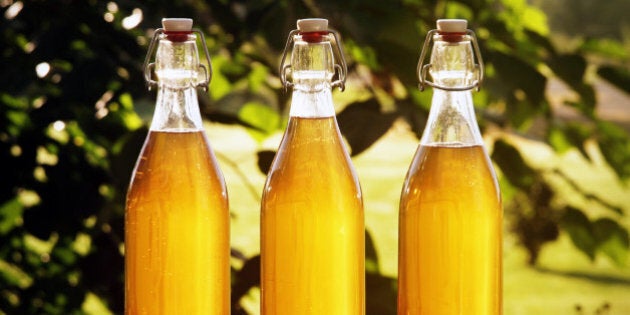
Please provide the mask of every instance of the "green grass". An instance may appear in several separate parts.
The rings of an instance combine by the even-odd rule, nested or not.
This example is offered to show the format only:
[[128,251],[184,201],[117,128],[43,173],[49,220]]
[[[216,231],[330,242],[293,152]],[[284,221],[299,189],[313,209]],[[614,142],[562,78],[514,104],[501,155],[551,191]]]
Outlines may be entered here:
[[[526,252],[516,244],[515,237],[506,231],[504,239],[504,313],[512,315],[578,314],[575,307],[580,306],[585,314],[596,314],[597,309],[606,304],[610,307],[607,315],[630,315],[630,268],[621,269],[614,266],[606,257],[598,256],[594,263],[575,249],[566,235],[562,234],[559,240],[543,247],[537,268],[527,265]],[[395,278],[397,271],[397,247],[398,201],[404,177],[419,141],[401,125],[397,125],[382,139],[367,151],[353,159],[364,193],[366,227],[373,237],[378,254],[381,272]],[[256,151],[265,148],[277,148],[281,134],[262,144],[256,143],[242,127],[211,124],[207,128],[212,146],[217,154],[228,185],[232,214],[232,244],[246,255],[251,256],[259,252],[259,233],[260,197],[265,178],[257,169]],[[529,161],[541,168],[557,168],[567,173],[580,184],[581,189],[603,196],[608,202],[625,207],[626,212],[630,211],[630,190],[617,183],[612,173],[602,162],[595,149],[590,151],[593,163],[588,163],[577,154],[571,152],[559,158],[546,146],[518,139],[528,153]],[[257,291],[245,301],[252,313],[257,313]],[[574,197],[570,189],[561,187],[568,203],[588,202]],[[594,205],[591,215],[598,216],[605,212]]]

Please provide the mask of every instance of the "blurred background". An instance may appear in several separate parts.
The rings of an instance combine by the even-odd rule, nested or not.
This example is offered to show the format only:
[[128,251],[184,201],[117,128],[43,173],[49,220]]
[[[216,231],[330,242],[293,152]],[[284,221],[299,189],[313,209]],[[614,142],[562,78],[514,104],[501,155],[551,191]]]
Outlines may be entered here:
[[126,189],[153,112],[156,91],[147,91],[142,74],[142,64],[154,29],[160,27],[162,17],[190,17],[205,35],[215,71],[208,92],[198,91],[206,129],[228,184],[232,217],[232,314],[258,314],[259,204],[266,171],[285,127],[290,96],[283,91],[277,70],[284,43],[297,18],[323,17],[341,34],[349,69],[346,92],[334,94],[340,128],[349,146],[364,192],[366,217],[366,269],[368,314],[395,315],[398,200],[404,177],[417,145],[430,107],[431,91],[418,92],[416,66],[424,38],[438,18],[466,18],[478,37],[488,74],[480,92],[474,92],[477,117],[500,180],[504,202],[504,314],[630,314],[629,216],[630,198],[630,24],[625,17],[630,8],[627,0],[561,0],[387,0],[284,0],[132,1],[126,0],[34,1],[0,0],[0,314],[121,314],[123,309],[123,220]]

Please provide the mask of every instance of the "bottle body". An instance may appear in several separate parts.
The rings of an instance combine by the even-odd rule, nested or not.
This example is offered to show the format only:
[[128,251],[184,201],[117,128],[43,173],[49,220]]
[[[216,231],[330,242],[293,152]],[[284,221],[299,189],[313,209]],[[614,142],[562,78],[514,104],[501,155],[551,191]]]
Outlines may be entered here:
[[499,186],[476,121],[471,91],[481,80],[482,72],[474,67],[472,44],[473,39],[465,29],[465,20],[446,20],[445,31],[440,31],[433,37],[434,45],[431,57],[430,73],[435,83],[428,82],[434,87],[430,113],[423,135],[404,182],[399,211],[398,315],[502,315],[502,219],[503,213]]
[[186,131],[150,131],[134,172],[127,199],[125,226],[125,315],[146,314],[229,314],[229,215],[226,189],[215,159],[202,130]]
[[501,314],[502,306],[501,251],[502,211],[498,187],[487,155],[482,145],[420,145],[406,178],[401,199],[400,211],[399,258],[399,297],[398,302],[399,314],[432,315],[468,314],[472,315]]
[[[196,91],[199,65],[195,35],[191,31],[192,21],[188,19],[170,19],[163,24],[174,27],[177,31],[157,30],[150,47],[158,40],[155,69],[158,81],[152,81],[158,88],[156,107],[150,129],[133,172],[127,196],[125,212],[125,315],[215,314],[220,315],[230,314],[230,283],[229,212],[226,185],[203,128]],[[188,22],[181,30],[181,21]]]
[[291,117],[287,131],[269,174],[262,202],[261,228],[262,278],[262,314],[364,314],[364,228],[363,207],[359,185],[342,142],[334,117],[314,118]]
[[293,83],[293,91],[288,125],[269,172],[263,193],[261,208],[261,315],[319,315],[323,314],[360,315],[365,314],[364,219],[361,189],[338,127],[332,100],[331,82],[334,72],[334,62],[326,20],[315,19],[298,21],[299,34],[295,35],[291,64]]

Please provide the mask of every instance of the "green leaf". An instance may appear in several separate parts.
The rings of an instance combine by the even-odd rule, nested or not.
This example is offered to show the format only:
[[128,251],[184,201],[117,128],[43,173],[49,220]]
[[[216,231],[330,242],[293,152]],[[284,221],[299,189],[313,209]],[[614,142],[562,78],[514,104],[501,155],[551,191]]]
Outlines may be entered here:
[[548,134],[548,139],[549,143],[553,148],[557,152],[561,154],[566,152],[570,149],[574,147],[571,142],[560,128],[552,127]]
[[547,27],[547,18],[544,12],[537,8],[531,5],[525,0],[503,0],[502,4],[505,8],[500,15],[503,16],[509,26],[510,25],[513,31],[520,31],[523,29],[530,29],[544,35],[548,33],[549,31]]
[[338,123],[342,133],[346,138],[349,143],[352,150],[351,155],[354,156],[359,154],[367,149],[389,130],[398,115],[394,113],[381,113],[379,104],[375,99],[371,99],[364,102],[356,103],[346,107],[341,113],[337,115]]
[[129,110],[133,110],[133,100],[132,96],[128,93],[122,93],[119,98],[119,102],[122,107],[123,108]]
[[628,51],[620,41],[604,38],[589,38],[581,45],[580,50],[585,53],[595,53],[603,57],[617,59],[622,60],[626,60],[630,55]]
[[424,129],[426,125],[431,99],[431,93],[425,92],[423,93],[416,89],[412,89],[410,94],[413,100],[403,100],[397,102],[397,109],[400,116],[407,122],[418,139],[421,138]]
[[626,69],[607,66],[603,66],[598,69],[597,74],[620,89],[626,92],[630,93],[630,70],[626,70]]
[[608,218],[602,218],[593,222],[593,233],[598,243],[598,250],[602,252],[614,261],[616,265],[622,268],[628,266],[628,257],[630,246],[630,238],[627,230],[613,220]]
[[218,56],[213,57],[212,62],[213,70],[214,68],[212,79],[209,85],[209,94],[213,100],[217,100],[222,98],[230,92],[232,87],[231,83],[221,70],[223,70],[224,65],[228,62],[227,57],[220,55],[216,55]]
[[526,190],[534,184],[536,175],[535,171],[526,164],[518,150],[508,142],[501,140],[494,142],[494,148],[492,154],[492,159],[499,167],[501,171],[512,185],[521,189]]
[[366,315],[396,315],[397,284],[396,279],[378,274],[366,273],[366,292],[368,292],[368,297],[366,300]]
[[18,136],[24,129],[28,128],[31,123],[27,112],[25,111],[10,110],[5,113],[5,116],[9,123],[6,129],[11,136]]
[[516,56],[495,51],[488,54],[487,60],[491,62],[496,74],[495,80],[494,84],[501,86],[498,87],[503,94],[508,103],[509,112],[507,114],[512,123],[519,127],[533,118],[536,113],[544,112],[548,110],[545,95],[547,79],[533,66]]
[[63,246],[55,246],[55,247],[51,253],[53,257],[64,265],[68,265],[67,266],[75,264],[78,258],[76,253],[71,248]]
[[347,52],[355,62],[368,66],[371,70],[376,71],[380,71],[381,67],[378,62],[377,54],[372,47],[368,46],[362,47],[356,44],[352,40],[348,40],[345,44],[346,53]]
[[353,38],[356,45],[362,47],[371,47],[378,58],[378,64],[382,66],[384,70],[396,73],[404,85],[416,84],[415,68],[423,35],[418,32],[418,21],[412,10],[402,10],[401,4],[396,1],[367,0],[361,1],[346,1],[328,0],[317,2],[323,9],[321,14],[338,17],[331,25],[338,29],[342,35]]
[[[246,90],[241,89],[239,90],[234,90],[213,104],[213,112],[206,114],[214,120],[226,123],[237,123],[256,130],[260,132],[275,129],[279,127],[280,116],[274,109],[267,105],[271,102],[262,95]],[[272,111],[278,117],[268,121],[264,121],[262,117],[256,117],[257,112],[266,116],[264,118],[272,118],[268,116],[273,116]],[[275,122],[274,126],[268,125]],[[252,108],[244,109],[248,106]]]
[[565,104],[575,108],[585,115],[590,118],[595,118],[596,95],[594,89],[591,85],[585,84],[580,84],[572,87],[580,96],[580,100],[576,102],[572,101],[566,101]]
[[578,54],[563,54],[561,55],[555,55],[549,60],[547,64],[554,72],[557,75],[564,81],[570,85],[574,86],[582,84],[584,75],[586,70],[586,59],[582,56]]
[[128,93],[122,93],[119,98],[119,102],[123,110],[118,111],[118,114],[124,125],[126,127],[130,130],[134,130],[139,128],[142,126],[143,122],[141,118],[134,110],[133,100],[132,96]]
[[597,246],[597,241],[595,238],[590,221],[583,212],[575,208],[569,207],[561,220],[561,225],[563,228],[569,235],[574,245],[590,258],[593,262],[595,258],[595,253]]
[[245,262],[240,270],[235,272],[233,275],[233,280],[231,296],[232,300],[232,305],[237,305],[240,299],[247,294],[248,291],[252,288],[260,285],[260,272],[261,264],[260,255],[255,255],[257,256],[252,257]]
[[16,286],[20,288],[25,289],[31,286],[33,282],[33,278],[26,272],[19,268],[20,267],[6,262],[0,258],[0,279],[4,285],[9,286]]
[[444,12],[445,10],[444,17],[447,18],[457,18],[470,20],[474,18],[474,15],[468,3],[458,2],[455,1],[451,2],[446,2]]
[[267,105],[256,102],[246,102],[238,113],[238,118],[242,121],[258,130],[268,134],[276,130],[280,124],[281,118],[279,114]]
[[529,5],[527,5],[521,12],[521,19],[524,23],[525,28],[533,31],[546,36],[549,32],[546,14],[539,9]]
[[597,124],[598,140],[600,149],[609,165],[614,169],[617,175],[623,179],[630,177],[630,137],[623,129],[613,123],[604,121],[599,121]]
[[584,145],[587,139],[591,138],[594,132],[592,127],[582,123],[570,122],[562,125],[556,124],[552,125],[549,132],[548,139],[549,144],[559,153],[563,153],[572,148],[577,148],[585,159],[590,159],[590,155],[586,151]]
[[567,231],[574,245],[584,253],[593,261],[595,258],[595,254],[600,252],[609,257],[616,264],[620,267],[627,266],[630,249],[630,237],[628,231],[618,223],[609,218],[601,218],[591,222],[581,210],[575,208],[569,207],[563,217],[560,225]]
[[551,55],[556,54],[556,50],[552,43],[551,42],[549,37],[540,34],[539,32],[535,32],[530,30],[525,30],[525,33],[532,44],[539,49],[544,48],[544,52]]
[[259,63],[256,62],[251,65],[251,71],[248,76],[248,85],[251,91],[255,92],[259,91],[262,86],[264,86],[269,74],[269,69]]
[[24,97],[15,97],[9,94],[5,93],[0,93],[0,101],[3,105],[13,109],[19,109],[23,110],[28,108],[28,102],[26,98]]
[[0,206],[0,235],[5,235],[15,227],[21,221],[21,217],[23,210],[23,206],[18,199],[17,197],[6,202]]
[[553,55],[547,64],[558,77],[569,85],[573,90],[579,94],[580,98],[579,102],[567,102],[567,104],[579,110],[589,117],[594,117],[594,113],[596,102],[596,97],[595,92],[592,86],[584,82],[584,79],[587,66],[587,62],[584,56],[577,54],[563,54],[561,55]]
[[264,174],[268,174],[269,171],[274,158],[275,158],[276,151],[266,150],[262,150],[264,151],[258,151],[257,154],[257,164],[260,171]]

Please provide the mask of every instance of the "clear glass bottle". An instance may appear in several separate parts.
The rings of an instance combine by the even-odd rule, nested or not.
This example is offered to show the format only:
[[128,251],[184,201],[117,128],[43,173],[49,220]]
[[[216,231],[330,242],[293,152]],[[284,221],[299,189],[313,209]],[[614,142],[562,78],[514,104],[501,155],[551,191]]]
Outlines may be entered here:
[[[343,58],[340,43],[335,33],[328,30],[327,20],[321,19],[298,20],[298,28],[289,35],[282,63],[292,46],[291,65],[280,65],[284,85],[293,88],[288,126],[268,175],[263,194],[261,212],[261,313],[265,315],[314,315],[329,314],[352,315],[365,313],[364,282],[364,216],[361,189],[336,121],[331,91],[332,86],[343,86],[346,68],[343,59],[341,65],[335,64],[332,47]],[[286,82],[285,72],[290,69],[293,82]],[[339,70],[339,80],[331,83],[335,69]]]
[[[483,77],[483,66],[473,31],[467,30],[467,20],[438,20],[438,29],[430,32],[427,36],[418,67],[422,90],[425,84],[434,87],[431,109],[423,135],[405,180],[400,203],[399,224],[399,252],[398,315],[486,315],[502,313],[502,207],[498,183],[477,124],[472,99],[472,88],[478,88]],[[428,45],[433,40],[430,64],[422,65]],[[477,59],[481,66],[474,64],[473,45],[476,50]],[[428,70],[434,82],[424,79]]]
[[[229,258],[229,215],[227,193],[224,180],[203,128],[196,92],[198,86],[207,87],[211,75],[199,61],[196,40],[202,33],[192,30],[192,19],[164,19],[163,28],[156,31],[145,62],[145,75],[150,85],[157,85],[158,93],[155,112],[149,132],[134,170],[127,196],[125,216],[125,315],[148,314],[154,315],[191,314],[229,314],[230,281]],[[156,63],[149,63],[157,41]],[[158,82],[152,80],[153,69]],[[206,77],[199,80],[200,73]],[[210,63],[206,48],[206,57]]]

